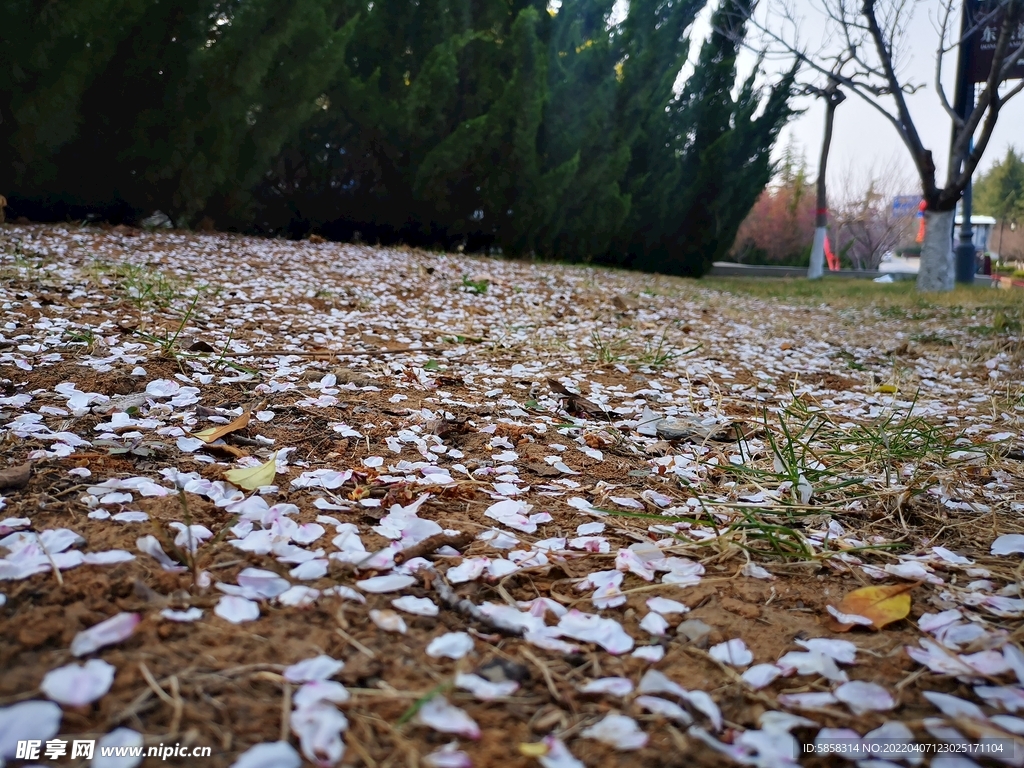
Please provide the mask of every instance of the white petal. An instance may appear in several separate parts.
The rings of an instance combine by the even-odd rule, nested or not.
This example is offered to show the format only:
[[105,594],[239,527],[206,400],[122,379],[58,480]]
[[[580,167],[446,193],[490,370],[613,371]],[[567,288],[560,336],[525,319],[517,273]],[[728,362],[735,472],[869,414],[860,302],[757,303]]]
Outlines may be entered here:
[[0,708],[0,760],[12,758],[16,755],[18,741],[28,739],[45,741],[56,735],[60,727],[62,712],[61,707],[52,702],[35,700],[31,700]]
[[741,676],[744,681],[754,689],[758,690],[767,686],[782,674],[782,670],[777,666],[772,664],[759,664],[749,668],[743,672]]
[[458,742],[454,741],[427,755],[423,759],[423,764],[430,768],[472,768],[472,761],[468,754],[458,749]]
[[348,722],[344,715],[331,704],[320,703],[311,706],[297,709],[292,712],[290,719],[291,730],[298,736],[302,753],[311,762],[320,766],[332,766],[342,759],[345,749],[341,734],[348,728]]
[[618,655],[632,650],[634,642],[617,621],[590,614],[586,614],[574,609],[561,618],[557,628],[563,636],[585,642],[590,642],[598,644],[610,653]]
[[521,687],[517,681],[492,682],[474,674],[458,673],[455,678],[455,686],[471,692],[478,700],[489,701],[511,695]]
[[386,631],[404,634],[407,632],[407,626],[405,622],[397,612],[387,609],[383,610],[373,609],[369,611],[369,616],[372,622],[378,627]]
[[543,740],[548,749],[547,754],[538,758],[539,761],[543,768],[586,768],[584,763],[575,758],[568,749],[563,742],[553,735],[549,735]]
[[995,539],[991,546],[991,554],[996,555],[1008,555],[1010,554],[1024,552],[1024,534],[1004,534]]
[[479,727],[476,723],[465,711],[452,705],[443,696],[436,696],[421,706],[413,721],[443,733],[455,733],[471,739],[479,739],[481,734]]
[[322,577],[326,575],[328,569],[329,561],[325,559],[310,559],[298,565],[289,571],[289,575],[294,578],[301,580],[314,580]]
[[824,692],[812,692],[810,693],[784,694],[779,695],[778,700],[782,706],[806,709],[818,709],[822,707],[837,703],[837,700],[832,693]]
[[83,665],[71,664],[52,670],[45,675],[40,685],[41,691],[50,699],[66,706],[81,707],[96,701],[108,692],[114,679],[116,668],[107,662],[97,659],[91,659]]
[[305,607],[314,604],[317,599],[320,595],[320,591],[316,589],[300,585],[295,585],[290,588],[280,595],[277,599],[280,604],[291,607]]
[[651,663],[655,663],[662,660],[665,655],[665,649],[659,645],[649,645],[640,647],[633,651],[630,655],[631,658],[636,658]]
[[331,678],[344,667],[344,663],[329,656],[323,654],[295,663],[284,670],[283,675],[286,680],[293,683],[304,683],[312,681],[322,681]]
[[296,708],[309,707],[323,701],[330,702],[336,704],[344,703],[349,700],[350,695],[345,686],[336,681],[328,680],[315,680],[304,683],[293,696],[292,700]]
[[291,586],[290,582],[272,571],[250,567],[243,570],[239,573],[237,581],[239,586],[251,591],[262,598],[274,598],[286,591]]
[[650,598],[646,602],[648,609],[663,615],[668,616],[687,613],[690,609],[684,604],[680,602],[659,596]]
[[144,738],[141,733],[125,727],[120,727],[101,737],[95,750],[95,756],[91,763],[92,768],[134,768],[142,762],[142,756],[118,756],[114,755],[102,756],[102,747],[121,747],[138,748],[143,746]]
[[849,679],[844,671],[840,670],[832,658],[816,651],[792,651],[785,654],[778,660],[777,664],[785,673],[790,674],[794,671],[801,675],[820,675],[836,682],[845,682]]
[[239,624],[257,619],[260,614],[259,604],[240,596],[223,595],[214,610],[216,615],[232,623]]
[[895,708],[895,701],[887,689],[877,683],[855,680],[839,686],[834,693],[837,699],[846,704],[854,714],[858,715],[871,711],[885,711]]
[[427,647],[426,654],[432,658],[446,657],[453,659],[460,659],[470,652],[474,646],[474,642],[471,636],[463,632],[450,632],[433,639]]
[[800,645],[810,651],[821,653],[840,663],[854,664],[857,646],[850,641],[826,638],[814,638],[807,640],[795,640],[796,644]]
[[356,587],[366,592],[377,593],[383,593],[396,591],[407,588],[416,582],[416,578],[408,575],[394,574],[373,577],[356,582]]
[[747,647],[742,639],[735,638],[714,646],[709,649],[709,655],[716,660],[722,663],[741,667],[749,665],[753,659],[753,654]]
[[242,753],[232,765],[231,768],[300,768],[302,760],[299,754],[289,743],[282,741],[276,741],[257,744]]
[[681,723],[685,725],[689,725],[693,723],[693,718],[689,713],[676,703],[658,697],[647,695],[640,695],[634,701],[635,704],[643,709]]
[[439,608],[433,601],[428,598],[419,598],[412,596],[405,596],[391,600],[391,605],[396,608],[410,614],[430,617],[437,616],[439,612]]
[[196,607],[192,607],[184,611],[179,611],[171,609],[163,609],[160,613],[161,616],[169,620],[177,622],[193,622],[201,618],[203,614],[202,610]]
[[631,751],[639,749],[647,744],[648,737],[639,727],[635,720],[627,716],[616,714],[609,714],[597,723],[583,730],[580,735],[586,738],[592,738],[621,750]]
[[73,656],[79,657],[91,653],[104,646],[121,642],[132,635],[141,618],[138,613],[120,613],[86,630],[77,633],[72,642],[70,650]]
[[592,680],[580,687],[580,691],[584,693],[605,693],[621,697],[630,694],[633,690],[633,682],[627,678],[619,677],[608,677]]
[[83,559],[83,563],[87,565],[110,565],[130,561],[135,559],[135,555],[123,550],[116,549],[99,552],[85,553]]
[[980,707],[972,702],[947,694],[929,691],[924,691],[923,695],[927,699],[946,716],[952,718],[963,717],[983,721],[987,719]]
[[854,614],[848,614],[841,612],[832,605],[827,605],[826,607],[829,613],[841,624],[849,624],[871,626],[874,622],[869,618]]

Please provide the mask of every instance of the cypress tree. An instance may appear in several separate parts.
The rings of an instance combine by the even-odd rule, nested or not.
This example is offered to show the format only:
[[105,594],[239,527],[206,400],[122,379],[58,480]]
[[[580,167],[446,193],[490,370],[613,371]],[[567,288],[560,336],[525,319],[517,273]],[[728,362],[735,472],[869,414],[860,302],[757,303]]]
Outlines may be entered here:
[[563,193],[554,217],[541,234],[539,250],[550,257],[576,261],[587,261],[605,253],[629,211],[630,199],[620,185],[630,158],[629,144],[617,140],[615,111],[618,88],[615,66],[620,55],[617,30],[609,28],[608,19],[614,4],[613,0],[565,0],[552,19],[548,61],[548,87],[551,95],[545,110],[541,150],[550,165],[559,165],[579,158],[575,174]]
[[736,59],[743,32],[743,0],[726,0],[712,16],[712,33],[702,47],[694,70],[678,97],[673,98],[661,121],[660,115],[648,121],[649,138],[638,141],[645,163],[632,169],[645,171],[634,176],[634,205],[615,259],[641,269],[693,276],[702,275],[727,252],[742,221],[771,177],[770,153],[779,132],[792,113],[788,105],[795,69],[782,78],[764,101],[762,115],[754,116],[762,105],[761,93],[755,86],[756,71],[745,80],[737,97],[731,95],[736,83]]

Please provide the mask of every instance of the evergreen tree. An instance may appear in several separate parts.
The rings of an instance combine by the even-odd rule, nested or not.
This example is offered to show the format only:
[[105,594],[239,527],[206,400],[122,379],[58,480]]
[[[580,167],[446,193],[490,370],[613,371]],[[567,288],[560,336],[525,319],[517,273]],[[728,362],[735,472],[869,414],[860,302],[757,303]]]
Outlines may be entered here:
[[645,173],[638,176],[634,204],[617,257],[636,268],[694,276],[705,274],[714,261],[724,257],[733,243],[738,227],[773,174],[769,155],[781,128],[791,115],[789,101],[795,70],[786,75],[763,102],[755,84],[756,70],[748,76],[735,99],[731,93],[736,83],[736,58],[743,32],[743,0],[726,0],[712,16],[712,32],[702,48],[693,74],[665,113],[666,130],[653,135],[665,137],[664,147],[646,142],[647,157],[657,160],[644,166]]
[[[333,77],[342,57],[348,29],[337,27],[337,15],[323,0],[260,0],[231,4],[210,0],[184,0],[172,3],[93,1],[67,5],[68,17],[57,31],[43,29],[34,45],[39,74],[22,78],[23,86],[11,94],[13,166],[21,170],[21,194],[64,200],[70,205],[102,208],[120,200],[138,215],[159,208],[186,222],[205,209],[210,200],[218,196],[222,212],[233,211],[245,222],[245,194],[296,128],[314,112],[316,99]],[[71,65],[65,72],[57,53],[71,48]],[[94,42],[97,54],[76,55],[75,44],[92,51]],[[53,158],[47,167],[37,158]]]
[[564,0],[552,21],[548,60],[548,87],[551,95],[546,106],[541,140],[542,152],[549,163],[556,166],[578,158],[576,171],[557,206],[555,216],[541,234],[539,249],[549,257],[585,262],[605,253],[629,211],[630,199],[620,185],[630,158],[629,146],[616,136],[616,104],[618,89],[615,67],[620,54],[617,31],[609,28],[608,20],[614,0]]
[[675,99],[674,85],[689,53],[689,40],[686,33],[704,4],[704,0],[636,0],[631,2],[622,32],[617,110],[619,141],[629,147],[631,158],[622,184],[631,197],[630,211],[608,257],[612,262],[649,269],[669,269],[663,239],[663,227],[675,204],[665,180],[678,163],[671,137],[670,108]]
[[1013,147],[1009,147],[1003,160],[996,163],[984,174],[979,177],[975,183],[973,194],[974,207],[977,213],[991,215],[1001,222],[1015,222],[1024,218],[1024,159]]
[[[55,215],[61,217],[70,197],[59,194],[61,167],[55,160],[59,150],[77,137],[85,122],[81,107],[84,94],[114,55],[118,45],[126,39],[146,10],[144,0],[91,0],[87,3],[58,0],[42,3],[31,0],[0,0],[0,70],[5,74],[0,86],[0,161],[0,183],[16,210],[34,213],[41,208],[25,206],[28,199],[47,197]],[[94,130],[96,126],[86,125],[86,130]]]
[[540,16],[534,8],[525,8],[518,15],[511,30],[510,43],[514,69],[501,95],[483,115],[465,122],[426,156],[417,175],[417,190],[422,197],[442,200],[463,199],[453,193],[463,179],[474,179],[479,188],[478,206],[474,217],[503,252],[516,255],[534,251],[540,231],[551,223],[578,165],[577,154],[552,169],[547,167],[538,150],[539,135],[547,93],[545,50],[539,36]]
[[171,3],[141,0],[0,0],[16,27],[0,29],[1,55],[13,74],[0,93],[0,134],[11,151],[1,160],[5,190],[18,205],[28,198],[57,218],[91,211],[137,218],[159,208],[186,225],[211,215],[221,227],[303,236],[314,228],[329,236],[603,262],[699,276],[729,248],[741,221],[770,176],[769,151],[789,113],[790,76],[763,97],[752,77],[736,85],[736,52],[742,27],[728,27],[747,10],[746,0],[725,0],[691,78],[678,91],[677,80],[689,50],[688,32],[706,0],[633,0],[622,23],[610,24],[614,0],[564,0],[556,11],[543,0],[182,0]]

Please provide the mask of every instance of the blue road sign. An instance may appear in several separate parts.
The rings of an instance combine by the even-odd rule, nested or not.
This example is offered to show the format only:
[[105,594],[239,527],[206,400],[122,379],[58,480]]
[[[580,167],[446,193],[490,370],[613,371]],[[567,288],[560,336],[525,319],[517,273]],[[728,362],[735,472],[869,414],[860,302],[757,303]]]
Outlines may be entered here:
[[894,215],[909,215],[917,213],[921,200],[920,196],[914,195],[902,195],[893,197],[892,206]]

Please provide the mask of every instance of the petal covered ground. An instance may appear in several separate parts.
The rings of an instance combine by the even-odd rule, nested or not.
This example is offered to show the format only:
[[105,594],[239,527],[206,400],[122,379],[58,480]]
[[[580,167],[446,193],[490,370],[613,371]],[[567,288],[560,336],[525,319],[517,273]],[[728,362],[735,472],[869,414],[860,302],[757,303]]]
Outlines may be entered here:
[[998,292],[964,307],[918,302],[791,302],[656,276],[368,247],[211,235],[34,226],[0,229],[0,446],[0,760],[16,765],[17,739],[90,738],[113,744],[210,746],[210,766],[672,766],[836,764],[830,749],[866,766],[1024,764],[1021,559],[1024,555],[1020,307]]

